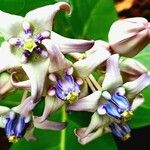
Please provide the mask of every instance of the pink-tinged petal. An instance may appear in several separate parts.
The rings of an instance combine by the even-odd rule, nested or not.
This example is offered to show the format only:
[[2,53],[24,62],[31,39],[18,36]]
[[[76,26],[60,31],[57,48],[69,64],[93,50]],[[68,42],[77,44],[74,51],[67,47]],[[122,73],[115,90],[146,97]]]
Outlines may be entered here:
[[94,41],[85,40],[75,39],[67,38],[60,35],[54,32],[51,32],[51,38],[54,43],[59,47],[62,53],[67,54],[65,53],[79,52],[83,52],[89,49],[94,45]]
[[14,36],[18,36],[20,32],[22,27],[23,17],[14,15],[7,13],[6,13],[2,11],[0,11],[0,34],[1,32],[5,39],[6,40]]
[[15,76],[16,72],[13,72],[11,75],[11,77],[10,81],[11,79],[11,84],[16,88],[18,88],[26,90],[31,90],[31,81],[29,80],[21,81],[17,81],[15,80]]
[[42,41],[42,43],[46,48],[49,54],[50,63],[49,66],[49,72],[51,73],[65,69],[71,66],[71,65],[60,51],[58,47],[51,41],[53,40],[50,40],[46,39]]
[[102,46],[100,42],[98,40],[96,43],[95,41],[95,45],[92,47],[92,51],[94,51],[84,59],[78,61],[73,64],[74,69],[75,69],[79,76],[83,78],[86,77],[91,74],[92,71],[101,64],[105,61],[110,57],[110,53],[106,47]]
[[51,31],[52,29],[53,19],[58,11],[65,11],[69,13],[70,13],[70,5],[65,2],[60,2],[56,3],[52,5],[45,6],[40,8],[38,8],[27,13],[25,17],[25,20],[29,22],[33,25],[34,29],[34,32],[40,32],[46,30]]
[[104,131],[103,127],[101,127],[94,132],[90,133],[86,136],[82,138],[80,136],[84,131],[85,130],[87,129],[85,128],[83,128],[75,130],[75,135],[77,136],[78,140],[79,143],[83,145],[84,145],[94,140],[103,135]]
[[9,43],[7,42],[3,42],[0,48],[0,72],[2,72],[8,69],[16,67],[19,67],[20,65],[19,59],[12,54],[11,51],[11,47]]
[[33,100],[31,96],[29,97],[27,97],[23,102],[22,100],[21,104],[17,106],[12,108],[12,110],[16,112],[17,113],[21,114],[25,116],[30,116],[30,115],[32,111],[35,107],[37,104],[38,103],[33,103]]
[[122,79],[120,72],[119,65],[119,55],[117,54],[115,54],[111,56],[110,57],[107,61],[106,68],[106,72],[103,83],[102,84],[102,89],[105,90],[116,90],[114,89],[118,87],[123,84],[121,83],[123,82]]
[[134,111],[135,110],[144,103],[144,97],[140,94],[141,95],[137,95],[133,101],[132,103],[131,110]]
[[79,97],[79,99],[84,97],[88,95],[89,91],[88,89],[88,85],[86,81],[83,80],[83,83],[80,87],[80,92],[81,90]]
[[48,70],[49,64],[49,60],[47,59],[45,60],[44,60],[40,62],[31,63],[23,64],[23,66],[22,66],[27,75],[28,76],[31,83],[31,94],[33,101],[34,102],[35,102],[39,101],[42,95],[44,89],[44,85],[46,77]]
[[42,119],[40,120],[41,122],[48,118],[48,116],[52,114],[52,113],[56,111],[64,105],[64,101],[63,101],[59,99],[55,96],[46,96],[45,99],[45,106],[42,116],[40,118]]
[[25,134],[24,137],[27,141],[36,141],[36,136],[35,138],[34,131],[35,127],[29,127],[31,128],[27,129]]
[[68,104],[67,110],[78,111],[84,111],[95,112],[98,106],[99,98],[100,100],[101,92],[99,91],[97,91],[93,93],[88,96],[85,97],[80,99],[76,102],[69,105]]
[[109,42],[111,46],[111,47],[115,53],[118,53],[124,56],[132,57],[134,56],[142,50],[145,46],[149,44],[150,40],[150,39],[148,36],[149,29],[148,26],[148,21],[144,18],[137,17],[133,18],[132,18],[120,20],[115,22],[111,27],[109,33]]
[[57,131],[64,129],[66,126],[66,122],[61,122],[63,123],[57,122],[46,120],[42,122],[41,123],[41,118],[35,117],[34,120],[34,125],[36,128],[43,129],[47,129]]
[[144,73],[146,73],[148,71],[145,67],[145,66],[141,64],[141,63],[136,60],[131,58],[126,58],[128,59],[123,59],[120,63],[120,69],[122,73],[123,73],[125,77],[127,76],[128,81],[136,79],[136,78]]
[[123,86],[126,90],[128,99],[132,99],[131,100],[136,97],[136,95],[140,93],[142,90],[150,85],[150,74],[149,76],[146,72],[144,75],[143,73],[140,77],[133,81],[125,83]]
[[14,89],[14,88],[11,83],[10,79],[10,75],[8,73],[4,72],[2,73],[0,73],[0,98],[1,98],[6,94]]
[[10,111],[10,108],[9,108],[5,106],[0,106],[0,115],[2,115]]

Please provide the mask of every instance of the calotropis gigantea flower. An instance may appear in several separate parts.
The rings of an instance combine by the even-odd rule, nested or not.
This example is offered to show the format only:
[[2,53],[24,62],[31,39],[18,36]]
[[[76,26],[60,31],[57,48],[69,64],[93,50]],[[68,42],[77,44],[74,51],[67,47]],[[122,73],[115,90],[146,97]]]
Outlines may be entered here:
[[113,23],[110,29],[108,37],[109,41],[109,43],[114,53],[118,53],[121,55],[129,57],[133,57],[134,56],[141,51],[144,47],[150,43],[150,24],[145,18],[139,17],[134,17],[136,18],[132,18],[122,19],[117,21]]
[[[41,121],[40,123],[38,117],[34,116],[31,115],[30,112],[28,112],[30,105],[28,101],[26,100],[23,104],[16,107],[14,107],[10,109],[9,108],[4,106],[0,106],[0,127],[5,129],[5,134],[9,141],[10,142],[15,143],[19,141],[19,139],[23,138],[24,136],[26,139],[27,140],[36,140],[36,138],[34,135],[34,128],[45,129],[53,130],[57,131],[62,129],[65,128],[66,124],[64,121],[64,123],[60,123],[47,120],[44,120],[41,124]],[[24,109],[23,110],[25,111],[21,111],[23,107],[27,107]],[[26,109],[26,112],[25,110]]]
[[49,67],[52,72],[60,69],[68,67],[69,64],[63,64],[63,60],[61,63],[61,60],[65,59],[60,50],[64,53],[76,51],[84,51],[92,47],[94,43],[93,41],[80,40],[76,40],[65,38],[53,32],[51,32],[52,28],[53,19],[56,13],[60,10],[70,12],[70,7],[67,3],[63,2],[58,2],[58,3],[51,5],[46,6],[33,10],[29,12],[23,17],[10,14],[0,11],[0,31],[4,37],[6,41],[3,42],[0,48],[0,72],[4,71],[8,69],[21,66],[26,73],[31,82],[31,95],[34,102],[38,101],[42,94],[46,75],[49,69]]
[[49,82],[48,92],[44,95],[46,95],[45,100],[45,106],[43,114],[40,121],[44,120],[51,114],[57,110],[65,104],[65,102],[69,103],[73,103],[77,101],[81,98],[86,96],[88,93],[88,86],[87,79],[94,69],[99,66],[104,62],[110,57],[110,53],[107,49],[106,47],[102,46],[101,42],[100,41],[96,41],[94,45],[94,46],[89,50],[93,52],[86,57],[86,58],[79,60],[71,65],[71,67],[55,72],[49,75],[50,83]]
[[[131,59],[122,60],[120,66],[121,70],[123,67],[123,73],[119,68],[119,58],[118,54],[114,54],[107,60],[105,77],[102,84],[102,90],[96,91],[90,95],[79,100],[75,103],[69,105],[67,109],[75,111],[84,111],[95,112],[92,117],[89,126],[84,128],[76,129],[75,132],[78,138],[78,140],[81,144],[85,144],[100,136],[104,133],[109,131],[108,128],[112,123],[116,123],[115,128],[112,132],[116,135],[117,130],[122,135],[121,139],[125,139],[129,137],[129,130],[125,130],[127,134],[122,134],[123,131],[119,130],[120,129],[126,128],[127,123],[131,118],[133,109],[134,110],[143,103],[144,99],[140,93],[144,88],[150,85],[150,77],[145,67],[135,61]],[[128,81],[126,79],[126,83],[123,84],[123,79],[121,74],[125,73],[131,75]],[[136,66],[138,68],[133,68]]]

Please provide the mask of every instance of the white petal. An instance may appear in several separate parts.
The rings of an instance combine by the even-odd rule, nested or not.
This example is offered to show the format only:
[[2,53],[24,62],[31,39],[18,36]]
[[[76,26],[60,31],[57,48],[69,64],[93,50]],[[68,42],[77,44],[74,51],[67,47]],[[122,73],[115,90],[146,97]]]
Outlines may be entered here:
[[137,95],[139,96],[136,96],[132,103],[131,110],[133,111],[137,109],[138,107],[142,105],[144,101],[144,97],[141,95]]
[[150,85],[150,77],[149,75],[145,73],[146,74],[142,74],[140,77],[133,81],[125,83],[123,86],[126,90],[127,91],[127,95],[128,99],[132,99],[136,97],[136,95],[142,91],[142,90]]
[[132,58],[126,58],[128,59],[123,59],[120,63],[120,68],[121,72],[128,74],[129,77],[129,75],[132,76],[136,76],[136,77],[142,74],[147,72],[147,70],[144,65],[139,62],[136,60]]
[[0,72],[4,71],[8,69],[20,66],[20,63],[18,58],[14,56],[11,52],[11,48],[8,42],[4,42],[4,44],[3,42],[0,48]]
[[71,65],[60,51],[58,47],[51,41],[53,40],[50,40],[46,39],[42,41],[42,43],[46,48],[49,54],[50,63],[49,66],[49,72],[51,73],[65,69],[71,66]]
[[0,11],[0,33],[2,33],[2,34],[6,40],[14,36],[18,36],[20,32],[22,29],[22,27],[23,17],[14,15]]
[[4,114],[10,111],[10,109],[8,107],[4,106],[0,106],[0,115]]
[[98,102],[100,98],[101,94],[101,92],[99,91],[97,91],[85,97],[80,99],[76,102],[69,105],[68,104],[67,110],[78,111],[87,111],[92,112],[96,111],[96,110],[98,106]]
[[149,31],[148,25],[148,21],[144,18],[140,17],[136,17],[134,18],[124,19],[114,22],[110,29],[109,34],[109,42],[114,52],[126,56],[132,57],[134,56],[144,48],[150,42],[150,38],[148,38],[148,29]]
[[94,45],[94,41],[85,40],[75,39],[67,38],[60,35],[54,32],[51,32],[51,38],[54,43],[57,44],[61,51],[62,52],[65,54],[65,53],[78,52],[83,52],[89,49]]
[[122,83],[123,82],[122,79],[120,72],[119,65],[119,55],[117,54],[113,54],[115,55],[109,56],[111,57],[107,60],[106,71],[105,77],[102,85],[102,89],[105,90],[115,90],[115,88],[119,87]]
[[23,64],[23,66],[22,66],[27,75],[28,76],[31,83],[31,95],[34,102],[40,101],[38,100],[41,98],[43,91],[45,81],[48,70],[49,64],[49,60],[47,59],[45,60],[44,60],[40,62]]
[[84,78],[85,77],[86,77],[97,67],[110,57],[110,53],[107,48],[108,47],[103,47],[99,41],[98,41],[94,43],[96,44],[92,47],[92,48],[94,52],[87,56],[88,57],[82,60],[80,60],[73,64],[74,69],[76,70],[79,76]]
[[52,5],[48,5],[40,8],[38,8],[27,13],[25,17],[25,20],[31,23],[34,28],[34,32],[39,33],[37,32],[41,32],[45,30],[51,31],[52,29],[53,19],[58,11],[65,11],[70,13],[70,8],[69,4],[68,4],[64,2],[59,2],[57,3]]
[[52,114],[52,113],[56,111],[64,105],[64,101],[63,101],[59,99],[55,96],[46,96],[45,101],[45,106],[42,116],[40,118],[42,119],[40,120],[41,122],[48,118],[48,116]]

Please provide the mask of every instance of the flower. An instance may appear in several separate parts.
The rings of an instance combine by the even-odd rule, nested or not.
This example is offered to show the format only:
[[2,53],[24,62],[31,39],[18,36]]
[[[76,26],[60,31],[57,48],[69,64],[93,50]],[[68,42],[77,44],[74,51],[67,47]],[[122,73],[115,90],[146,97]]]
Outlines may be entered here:
[[[96,91],[93,93],[81,99],[80,99],[75,103],[69,105],[67,109],[69,110],[78,111],[84,111],[95,112],[92,117],[89,126],[84,128],[77,129],[76,128],[75,133],[78,138],[78,140],[81,144],[85,144],[100,136],[105,132],[109,132],[108,127],[113,123],[115,123],[115,127],[114,131],[120,128],[124,128],[127,124],[128,120],[130,119],[132,115],[132,111],[134,110],[143,103],[144,99],[141,94],[139,94],[144,88],[150,85],[150,77],[145,67],[141,64],[138,62],[132,59],[127,59],[120,61],[120,65],[119,62],[119,56],[118,54],[114,54],[107,60],[105,77],[102,83],[102,90],[100,91]],[[131,75],[126,83],[123,84],[123,77],[122,79],[121,74],[126,73]],[[137,68],[134,67],[137,66]],[[118,68],[120,67],[121,69]]]
[[113,23],[111,27],[108,35],[109,43],[111,48],[114,53],[117,53],[123,56],[130,57],[132,57],[139,53],[144,47],[150,43],[150,24],[145,18],[139,17],[133,17],[135,18],[130,18],[119,20]]
[[[70,39],[63,37],[51,31],[52,27],[53,19],[55,15],[59,10],[63,11],[70,12],[70,7],[67,3],[63,2],[57,2],[59,3],[38,8],[27,13],[25,17],[13,15],[0,11],[0,21],[1,19],[0,27],[0,31],[4,37],[6,41],[3,42],[0,48],[0,72],[4,71],[11,68],[22,67],[31,82],[31,96],[33,101],[35,102],[39,101],[43,92],[44,85],[46,76],[49,71],[53,72],[69,66],[69,64],[64,61],[65,59],[61,51],[64,53],[78,51],[84,51],[92,47],[94,43],[93,41],[82,40]],[[41,15],[38,14],[45,14]]]

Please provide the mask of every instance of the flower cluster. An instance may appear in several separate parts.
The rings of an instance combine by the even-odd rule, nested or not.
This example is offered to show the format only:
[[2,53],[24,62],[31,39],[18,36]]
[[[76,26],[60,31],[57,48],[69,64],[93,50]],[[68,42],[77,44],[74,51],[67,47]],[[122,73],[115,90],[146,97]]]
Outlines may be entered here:
[[[65,105],[67,111],[85,111],[93,113],[88,127],[75,129],[75,134],[81,144],[85,144],[91,141],[105,133],[110,132],[123,140],[129,139],[130,135],[129,119],[132,119],[133,111],[143,103],[144,101],[141,91],[150,85],[150,76],[148,70],[139,62],[132,58],[141,51],[144,47],[150,43],[150,23],[144,18],[132,18],[119,20],[113,23],[110,29],[107,42],[100,40],[95,41],[91,40],[77,39],[72,39],[64,37],[52,31],[53,18],[58,11],[64,11],[70,13],[70,5],[65,2],[58,2],[58,3],[46,6],[30,11],[23,17],[10,14],[0,11],[0,32],[3,36],[5,40],[0,47],[0,98],[2,99],[17,89],[26,91],[19,105],[12,108],[4,106],[0,106],[0,127],[5,128],[5,133],[9,141],[14,143],[18,142],[20,138],[24,137],[28,140],[36,140],[33,132],[35,128],[55,130],[60,130],[66,128],[66,122],[56,122],[48,120],[49,116]],[[34,116],[32,111],[44,97],[45,105],[42,116]],[[73,58],[74,62],[70,61],[66,55]],[[92,74],[95,73],[97,77]]]

